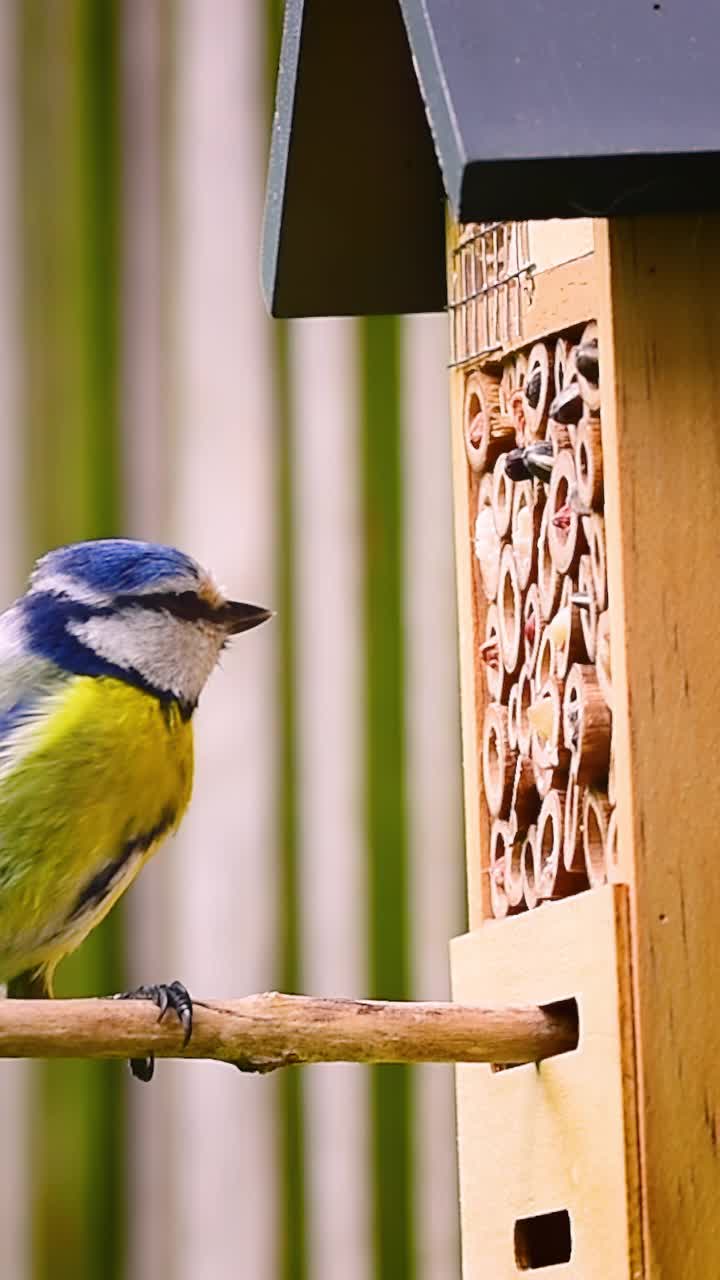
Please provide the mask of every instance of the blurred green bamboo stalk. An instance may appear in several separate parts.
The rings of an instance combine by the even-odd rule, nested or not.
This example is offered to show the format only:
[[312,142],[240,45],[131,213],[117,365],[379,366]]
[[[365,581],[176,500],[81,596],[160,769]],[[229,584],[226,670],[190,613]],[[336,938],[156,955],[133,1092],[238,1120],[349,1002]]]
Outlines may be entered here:
[[[118,532],[117,347],[118,189],[117,89],[118,15],[114,0],[99,5],[90,0],[29,0],[20,6],[21,183],[27,464],[28,558],[63,541]],[[121,1064],[54,1063],[38,1068],[34,1114],[34,1274],[40,1280],[119,1278],[123,1274],[124,1204],[124,1084]],[[122,918],[117,912],[59,973],[59,995],[106,992],[122,988]]]
[[[410,939],[405,758],[405,673],[403,554],[403,482],[400,425],[400,366],[399,321],[392,317],[375,317],[360,321],[362,397],[362,456],[365,534],[365,689],[366,703],[365,786],[368,846],[369,954],[370,995],[375,998],[406,999],[410,996]],[[388,1066],[371,1069],[371,1092],[376,1268],[377,1280],[411,1280],[414,1275],[413,1096],[411,1075],[405,1067]]]

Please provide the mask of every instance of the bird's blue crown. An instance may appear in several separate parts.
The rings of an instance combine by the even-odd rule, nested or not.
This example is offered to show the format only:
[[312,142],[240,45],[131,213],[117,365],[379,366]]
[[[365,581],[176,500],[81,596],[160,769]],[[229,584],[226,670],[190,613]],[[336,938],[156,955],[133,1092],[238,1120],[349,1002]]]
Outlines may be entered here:
[[199,566],[192,558],[175,548],[155,543],[117,538],[82,542],[60,547],[49,552],[39,560],[31,578],[31,590],[52,590],[53,579],[75,584],[78,588],[105,596],[143,594],[152,590],[182,583],[186,590],[197,586],[200,580]]

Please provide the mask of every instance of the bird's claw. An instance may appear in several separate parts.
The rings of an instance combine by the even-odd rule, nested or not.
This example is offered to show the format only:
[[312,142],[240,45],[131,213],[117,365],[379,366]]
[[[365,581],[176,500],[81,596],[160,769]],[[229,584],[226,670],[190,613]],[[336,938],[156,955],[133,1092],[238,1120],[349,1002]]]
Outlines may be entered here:
[[[193,1002],[185,986],[177,980],[167,984],[158,984],[142,985],[134,990],[118,994],[115,999],[146,999],[151,1001],[159,1008],[158,1022],[162,1021],[169,1008],[175,1013],[183,1029],[183,1048],[187,1046],[192,1035],[193,1021]],[[154,1071],[154,1055],[150,1054],[145,1057],[130,1060],[130,1069],[134,1077],[144,1082],[148,1082],[152,1079]]]

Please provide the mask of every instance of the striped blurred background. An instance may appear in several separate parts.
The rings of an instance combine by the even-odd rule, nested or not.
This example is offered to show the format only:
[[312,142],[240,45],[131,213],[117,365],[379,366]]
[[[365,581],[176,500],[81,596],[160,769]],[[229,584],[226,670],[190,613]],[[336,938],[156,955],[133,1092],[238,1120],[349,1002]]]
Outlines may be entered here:
[[[271,323],[263,311],[258,282],[260,219],[282,6],[275,0],[3,0],[0,19],[0,582],[3,604],[20,589],[35,554],[61,541],[120,532],[176,542],[210,564],[229,588],[278,609],[276,622],[240,640],[210,684],[197,717],[197,781],[190,817],[121,907],[60,973],[60,994],[100,993],[178,976],[198,995],[235,995],[265,989],[429,999],[448,995],[447,939],[463,929],[461,812],[444,316]],[[459,1274],[451,1069],[319,1067],[256,1080],[212,1064],[160,1064],[151,1087],[133,1083],[121,1063],[1,1064],[0,1069],[0,1275],[5,1280],[237,1280],[450,1280]]]

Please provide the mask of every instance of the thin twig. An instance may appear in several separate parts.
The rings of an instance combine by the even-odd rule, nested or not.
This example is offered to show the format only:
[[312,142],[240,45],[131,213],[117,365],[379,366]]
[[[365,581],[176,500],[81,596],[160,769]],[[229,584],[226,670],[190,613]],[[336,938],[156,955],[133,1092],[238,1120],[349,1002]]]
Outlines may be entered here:
[[536,1061],[575,1048],[578,1034],[576,1010],[566,1005],[487,1008],[448,1003],[359,1001],[267,993],[226,1001],[194,1001],[194,1035],[183,1049],[181,1028],[171,1012],[159,1023],[156,1007],[142,1000],[85,999],[44,1001],[14,1000],[0,1001],[0,1057],[137,1058],[153,1053],[158,1057],[208,1059],[229,1062],[247,1071],[264,1072],[292,1064],[344,1061],[367,1063],[467,1062],[514,1063]]

